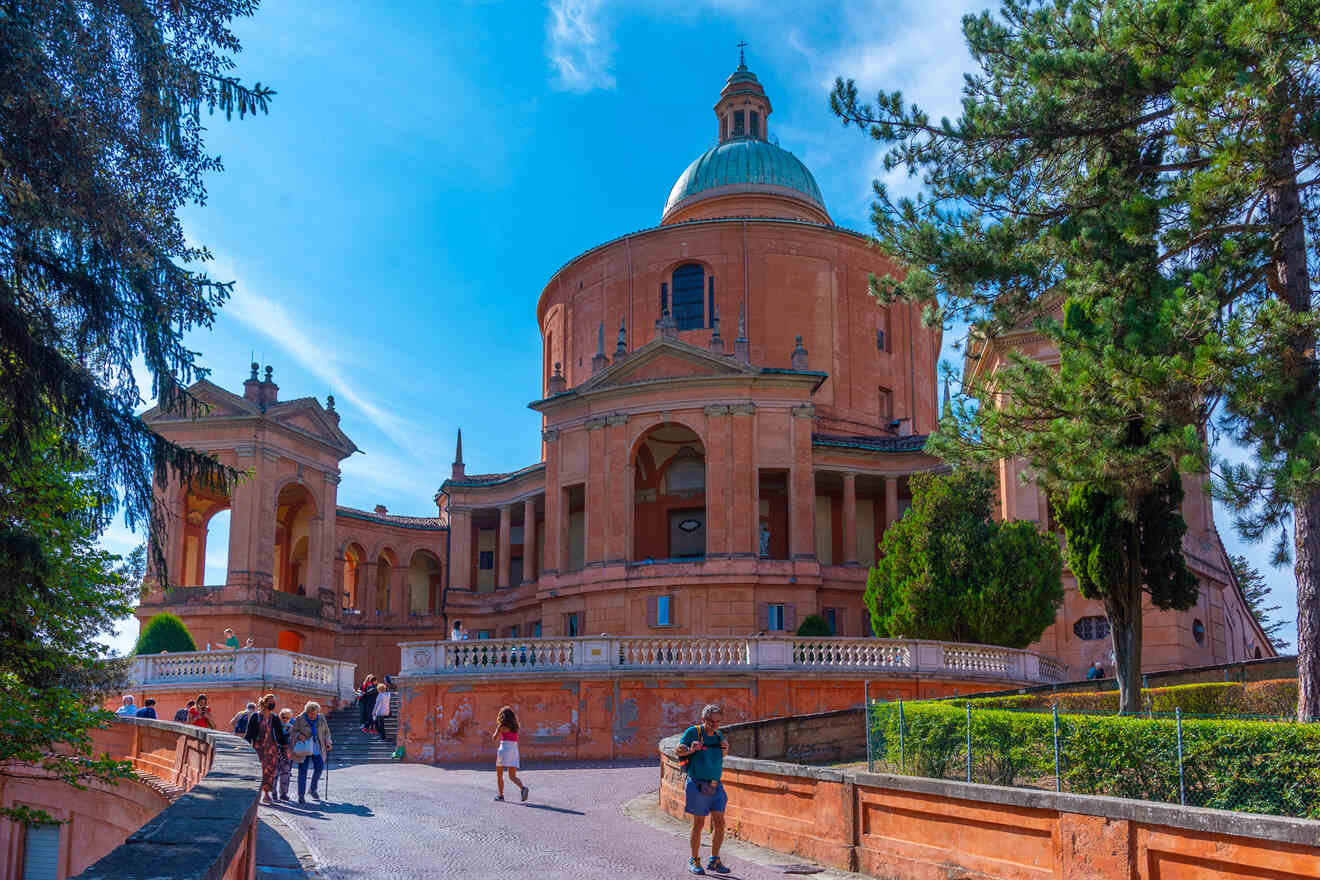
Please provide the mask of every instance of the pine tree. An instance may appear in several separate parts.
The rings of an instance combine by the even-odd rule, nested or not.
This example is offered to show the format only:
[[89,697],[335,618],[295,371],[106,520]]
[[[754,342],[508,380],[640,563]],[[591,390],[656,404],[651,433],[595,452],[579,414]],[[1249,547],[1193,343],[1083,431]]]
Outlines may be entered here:
[[1059,364],[1040,363],[1011,350],[992,376],[972,380],[928,448],[956,462],[1024,458],[1059,510],[1079,584],[1087,595],[1104,600],[1114,636],[1122,708],[1138,709],[1143,591],[1160,608],[1187,608],[1196,598],[1195,583],[1180,555],[1179,472],[1204,471],[1213,375],[1202,350],[1220,315],[1214,289],[1169,255],[1162,235],[1179,214],[1177,169],[1185,163],[1169,123],[1174,70],[1151,61],[1130,45],[1148,38],[1140,3],[1077,0],[1027,2],[1005,1],[997,18],[988,13],[964,18],[964,34],[980,71],[966,79],[962,116],[936,124],[896,93],[880,95],[875,106],[859,103],[855,83],[838,81],[831,100],[837,115],[890,146],[885,165],[922,175],[925,191],[918,198],[893,200],[879,183],[873,216],[880,245],[906,267],[904,276],[872,279],[880,299],[903,298],[922,303],[928,321],[970,320],[977,357],[1011,331],[1035,330],[1059,350]]
[[1276,620],[1271,617],[1281,609],[1279,605],[1265,605],[1271,599],[1271,592],[1262,573],[1252,565],[1245,555],[1229,556],[1229,563],[1234,577],[1250,609],[1273,648],[1277,651],[1286,650],[1291,643],[1280,635],[1290,622],[1286,620]]
[[992,484],[986,474],[974,468],[958,468],[951,474],[916,474],[911,477],[913,505],[900,520],[887,529],[880,544],[880,556],[868,577],[864,601],[870,613],[873,632],[882,636],[963,641],[1023,648],[1036,641],[1055,618],[1063,597],[1061,578],[1062,562],[1056,540],[1024,522],[995,523],[991,515]]
[[[200,7],[178,3],[107,4],[73,0],[15,0],[0,12],[0,322],[0,445],[22,460],[35,454],[52,432],[68,456],[95,449],[89,464],[102,520],[121,503],[130,528],[150,521],[153,481],[171,474],[223,490],[236,474],[203,455],[162,440],[134,415],[145,390],[164,408],[191,415],[200,407],[185,387],[205,373],[183,339],[188,330],[210,326],[231,288],[198,268],[211,257],[204,247],[186,241],[177,213],[184,204],[205,202],[207,177],[222,169],[218,158],[205,153],[203,111],[243,115],[266,110],[274,91],[259,84],[248,88],[231,75],[239,45],[228,25],[233,18],[254,14],[255,0],[218,0]],[[152,378],[151,389],[139,389],[132,366],[139,358]],[[153,562],[162,581],[166,576],[163,556],[153,528]]]

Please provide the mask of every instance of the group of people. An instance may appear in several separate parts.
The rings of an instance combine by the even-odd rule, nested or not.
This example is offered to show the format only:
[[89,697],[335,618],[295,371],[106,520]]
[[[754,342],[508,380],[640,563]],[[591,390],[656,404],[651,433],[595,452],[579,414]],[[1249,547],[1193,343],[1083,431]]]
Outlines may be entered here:
[[244,645],[240,645],[236,635],[231,628],[225,628],[224,633],[225,638],[223,642],[224,647],[228,649],[251,649],[255,648],[254,638],[248,637]]
[[362,733],[377,733],[382,740],[387,740],[383,720],[390,713],[389,682],[377,683],[376,678],[373,674],[368,674],[363,681],[358,697]]
[[[194,700],[189,700],[184,707],[179,708],[174,714],[172,721],[207,728],[215,728],[210,719],[210,710],[206,694],[202,693]],[[121,716],[130,716],[155,719],[159,717],[156,708],[156,700],[152,698],[145,698],[142,708],[137,707],[133,694],[124,694],[122,698],[122,704],[115,714]]]
[[[274,694],[267,694],[258,702],[251,702],[231,719],[232,732],[244,737],[258,754],[262,769],[261,792],[266,804],[291,800],[289,793],[292,769],[296,762],[298,769],[297,802],[306,805],[306,795],[320,801],[318,785],[333,743],[327,719],[321,714],[320,703],[308,701],[299,715],[294,716],[292,708],[277,709],[278,701]],[[311,776],[309,791],[307,780],[309,769]]]

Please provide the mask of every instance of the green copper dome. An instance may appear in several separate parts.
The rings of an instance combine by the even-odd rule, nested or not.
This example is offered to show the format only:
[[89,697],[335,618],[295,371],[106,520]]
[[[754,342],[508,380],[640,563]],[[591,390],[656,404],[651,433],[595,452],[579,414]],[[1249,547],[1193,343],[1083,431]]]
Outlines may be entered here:
[[798,198],[827,213],[820,190],[812,174],[801,161],[790,152],[764,140],[749,137],[727,140],[711,148],[692,162],[676,181],[665,205],[662,220],[681,205],[717,195],[745,192],[762,192]]

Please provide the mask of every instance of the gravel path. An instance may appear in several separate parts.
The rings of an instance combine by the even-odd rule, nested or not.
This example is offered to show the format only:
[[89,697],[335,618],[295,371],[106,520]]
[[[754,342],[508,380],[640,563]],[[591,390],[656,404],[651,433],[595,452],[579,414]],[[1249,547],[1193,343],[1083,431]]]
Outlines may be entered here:
[[[521,775],[531,788],[530,802],[519,804],[514,786],[505,787],[514,800],[494,803],[495,776],[490,768],[447,769],[417,764],[361,765],[332,771],[329,802],[260,808],[277,814],[300,833],[325,880],[462,877],[481,878],[664,878],[687,877],[686,828],[654,807],[659,772],[655,764],[550,766],[528,769]],[[721,854],[737,879],[760,880],[787,877],[784,867],[800,859],[730,841]],[[812,875],[819,878],[856,877],[829,870]]]

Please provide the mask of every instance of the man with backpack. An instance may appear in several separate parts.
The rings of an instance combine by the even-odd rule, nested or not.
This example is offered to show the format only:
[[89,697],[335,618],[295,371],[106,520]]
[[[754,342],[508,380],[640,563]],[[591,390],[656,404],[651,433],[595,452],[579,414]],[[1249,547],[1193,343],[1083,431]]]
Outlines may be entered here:
[[236,714],[231,720],[231,729],[234,734],[240,736],[245,736],[247,731],[248,719],[257,712],[257,707],[255,702],[248,702],[245,709]]
[[[684,763],[687,775],[685,791],[685,811],[693,817],[690,836],[691,854],[688,869],[691,874],[703,875],[708,871],[724,874],[731,870],[718,858],[725,831],[724,811],[727,805],[727,795],[721,783],[723,757],[729,751],[729,744],[719,729],[722,712],[718,705],[710,704],[702,709],[699,724],[689,727],[682,735],[676,754]],[[711,857],[703,870],[700,858],[701,836],[707,815],[711,817],[712,829]]]

